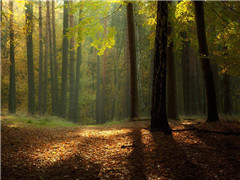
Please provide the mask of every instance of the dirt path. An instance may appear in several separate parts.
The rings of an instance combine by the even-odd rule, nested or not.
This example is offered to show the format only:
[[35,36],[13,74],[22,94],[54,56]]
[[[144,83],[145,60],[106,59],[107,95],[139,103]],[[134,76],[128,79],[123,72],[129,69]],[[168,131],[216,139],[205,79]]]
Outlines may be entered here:
[[[240,136],[234,135],[228,135],[196,131],[185,131],[173,132],[173,136],[165,136],[159,132],[149,132],[149,122],[132,122],[119,125],[115,125],[104,127],[53,128],[13,127],[3,123],[2,126],[1,142],[2,148],[2,179],[134,179],[138,180],[143,179],[240,179]],[[172,129],[196,128],[211,131],[230,132],[228,131],[240,132],[240,123],[236,122],[224,122],[219,123],[187,125],[176,123],[171,123]]]

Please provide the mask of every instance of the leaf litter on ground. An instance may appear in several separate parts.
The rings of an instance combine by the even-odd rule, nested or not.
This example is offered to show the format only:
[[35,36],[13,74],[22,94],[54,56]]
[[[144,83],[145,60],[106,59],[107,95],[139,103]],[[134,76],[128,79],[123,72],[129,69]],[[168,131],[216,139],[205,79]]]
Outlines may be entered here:
[[15,127],[10,124],[2,122],[1,137],[2,179],[240,179],[240,136],[236,135],[229,135],[215,132],[240,132],[240,122],[231,122],[201,123],[186,123],[178,121],[169,121],[173,130],[187,130],[181,131],[173,131],[173,136],[166,136],[160,132],[150,132],[150,122],[146,121],[127,122],[105,126],[90,126],[39,128],[28,126],[23,126]]

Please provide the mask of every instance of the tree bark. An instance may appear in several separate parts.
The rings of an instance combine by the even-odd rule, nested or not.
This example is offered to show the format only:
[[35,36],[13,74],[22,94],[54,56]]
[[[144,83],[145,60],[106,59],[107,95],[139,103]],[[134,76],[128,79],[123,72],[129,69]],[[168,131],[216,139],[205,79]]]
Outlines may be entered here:
[[207,122],[212,122],[217,121],[219,120],[216,101],[216,96],[214,83],[213,76],[210,64],[207,42],[205,28],[204,11],[203,2],[201,1],[194,1],[195,7],[196,18],[197,30],[198,39],[200,56],[202,69],[204,76],[204,80],[206,89],[207,103]]
[[9,113],[15,114],[16,112],[16,87],[15,82],[15,55],[14,48],[15,50],[14,39],[14,34],[13,21],[14,17],[13,13],[13,1],[10,1],[9,3],[9,7],[11,12],[10,17],[10,71],[9,94]]
[[130,63],[130,70],[131,88],[131,113],[130,118],[133,119],[131,120],[138,119],[138,97],[137,80],[137,76],[136,57],[136,53],[135,34],[134,20],[133,9],[133,5],[130,1],[127,6],[127,10],[128,28],[128,33],[129,45]]
[[168,11],[168,2],[164,1],[158,1],[157,6],[157,20],[156,35],[155,44],[154,67],[153,81],[152,92],[152,99],[151,122],[151,130],[157,130],[164,131],[166,135],[167,134],[171,134],[171,129],[169,126],[166,111],[166,70],[167,48],[167,33]]
[[68,77],[67,79],[68,71],[68,40],[66,36],[68,29],[68,1],[64,1],[64,5],[63,26],[63,43],[62,60],[62,77],[61,82],[62,80],[61,87],[61,96],[60,111],[60,115],[62,118],[66,118],[66,113],[67,95],[67,85]]
[[31,115],[33,115],[35,111],[35,95],[34,76],[34,71],[33,52],[33,42],[32,38],[33,28],[33,5],[30,3],[32,2],[26,2],[25,6],[26,8],[25,12],[26,14],[26,19],[27,35],[26,40],[27,38],[27,60],[28,78],[28,113]]

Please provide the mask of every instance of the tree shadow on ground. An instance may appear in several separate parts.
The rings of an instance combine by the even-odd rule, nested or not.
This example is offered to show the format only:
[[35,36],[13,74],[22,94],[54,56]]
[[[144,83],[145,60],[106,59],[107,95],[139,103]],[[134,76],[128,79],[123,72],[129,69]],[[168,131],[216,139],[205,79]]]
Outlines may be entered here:
[[152,132],[153,139],[155,144],[154,143],[155,148],[153,151],[153,157],[151,157],[155,159],[158,160],[154,162],[156,167],[161,172],[166,173],[164,174],[159,174],[156,176],[164,176],[165,178],[178,179],[193,179],[195,180],[200,179],[204,179],[206,176],[206,172],[197,164],[192,162],[190,158],[185,152],[187,145],[181,145],[177,143],[174,139],[172,135],[168,135],[168,136],[165,135],[161,132]]
[[[190,133],[195,137],[201,141],[204,146],[198,143],[193,148],[196,153],[197,151],[199,155],[204,153],[208,158],[204,158],[204,163],[203,160],[199,158],[197,162],[203,163],[208,167],[209,171],[211,171],[217,175],[215,176],[219,176],[224,177],[227,179],[232,179],[239,178],[240,176],[240,165],[239,167],[240,161],[240,155],[239,157],[240,151],[240,136],[236,135],[226,135],[225,133],[221,134],[222,130],[212,131],[204,130],[206,131],[198,131],[194,130],[189,132]],[[195,125],[184,125],[185,129],[196,128]],[[219,133],[214,133],[216,132],[221,132]],[[228,131],[230,130],[229,128]]]
[[136,180],[136,179],[140,180],[144,180],[147,179],[145,174],[144,159],[144,154],[143,150],[144,146],[142,142],[141,128],[137,128],[136,129],[132,129],[134,130],[128,135],[131,137],[132,141],[132,145],[129,145],[131,146],[126,148],[131,148],[133,149],[131,153],[128,157],[129,164],[130,170],[130,179],[132,180]]

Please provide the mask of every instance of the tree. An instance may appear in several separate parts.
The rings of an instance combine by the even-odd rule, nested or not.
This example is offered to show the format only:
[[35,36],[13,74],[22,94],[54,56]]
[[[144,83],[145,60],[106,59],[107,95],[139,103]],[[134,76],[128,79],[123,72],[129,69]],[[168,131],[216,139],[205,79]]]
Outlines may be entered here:
[[199,1],[194,1],[195,9],[195,14],[197,28],[197,32],[199,48],[200,57],[201,61],[201,65],[204,76],[205,88],[206,88],[207,104],[207,122],[212,122],[217,121],[219,120],[217,108],[216,99],[215,87],[214,84],[213,75],[210,64],[207,42],[206,35],[205,26],[204,13],[204,9],[203,2]]
[[43,106],[43,76],[42,78],[43,74],[43,45],[42,28],[42,1],[40,0],[39,3],[39,79],[38,96],[38,110],[39,114],[41,114],[43,109],[42,110]]
[[129,48],[130,58],[130,70],[131,88],[131,114],[130,118],[133,120],[138,119],[138,99],[137,80],[137,75],[136,58],[136,54],[135,35],[134,18],[133,9],[133,5],[130,1],[127,6],[127,11],[128,29]]
[[45,34],[45,52],[44,69],[44,80],[43,97],[43,113],[46,113],[47,111],[47,99],[48,91],[47,93],[48,85],[48,62],[49,52],[48,54],[49,46],[49,31],[48,24],[49,26],[48,19],[49,18],[46,12],[46,26],[45,31],[46,29]]
[[10,18],[10,71],[9,94],[9,113],[16,113],[16,93],[15,76],[15,55],[14,50],[15,46],[14,43],[14,34],[13,21],[14,17],[13,13],[13,1],[10,1],[9,4],[10,9],[11,13]]
[[157,6],[157,23],[156,32],[155,43],[154,66],[153,80],[152,89],[152,99],[151,122],[151,129],[153,130],[157,130],[164,131],[166,135],[167,134],[171,134],[171,129],[168,123],[168,121],[166,111],[166,70],[167,48],[167,33],[168,11],[168,2],[164,1],[158,1]]
[[64,1],[64,5],[63,26],[63,43],[62,60],[62,75],[61,92],[61,96],[60,111],[60,115],[62,118],[66,118],[66,113],[67,95],[67,81],[68,63],[68,40],[66,35],[68,30],[68,1]]
[[27,42],[27,60],[28,78],[28,110],[29,114],[33,115],[35,110],[35,96],[34,77],[34,72],[33,53],[33,42],[32,38],[33,28],[33,7],[32,2],[26,2],[25,6],[26,8],[25,12],[26,14],[26,20],[27,38],[26,36]]
[[[76,70],[76,75],[75,92],[75,99],[74,97],[75,102],[73,103],[75,103],[74,108],[75,108],[74,113],[74,117],[72,118],[76,121],[78,120],[79,114],[79,101],[80,85],[80,78],[81,74],[80,73],[81,59],[82,57],[81,52],[81,33],[79,30],[78,35],[78,41],[80,41],[78,44],[77,53]],[[81,23],[81,10],[79,10],[79,23]]]
[[[102,74],[103,72],[102,83],[102,89],[101,94],[102,92],[101,99],[101,117],[102,115],[101,121],[102,119],[101,123],[103,124],[106,122],[105,109],[105,105],[106,99],[105,95],[106,79],[106,58],[107,54],[106,53],[106,49],[104,50],[103,59],[103,70]],[[104,21],[104,38],[106,41],[107,35],[107,19],[105,16]]]
[[50,15],[50,2],[48,1],[46,2],[47,8],[47,25],[48,23],[47,27],[48,33],[49,39],[48,37],[49,49],[50,51],[49,52],[50,68],[51,84],[51,92],[52,108],[52,113],[55,114],[56,112],[56,108],[55,91],[54,68],[53,51],[53,43],[51,30]]
[[53,0],[52,3],[52,31],[53,35],[52,33],[53,47],[53,57],[54,73],[54,89],[55,87],[54,91],[55,107],[55,113],[58,114],[59,112],[59,105],[58,88],[58,66],[57,59],[56,42],[56,38],[55,21],[55,1]]
[[102,122],[101,107],[101,99],[100,84],[100,80],[101,82],[100,77],[100,58],[101,57],[97,56],[97,75],[96,88],[97,86],[96,93],[96,118],[97,124],[101,124]]
[[[71,37],[70,42],[70,56],[69,73],[70,73],[69,80],[69,111],[68,115],[70,120],[74,120],[74,113],[75,107],[74,109],[75,103],[74,105],[75,99],[75,73],[74,68],[75,64],[74,51],[74,37]],[[69,16],[70,26],[70,28],[74,26],[74,18],[72,12]],[[72,1],[70,1],[70,7],[72,7]]]

